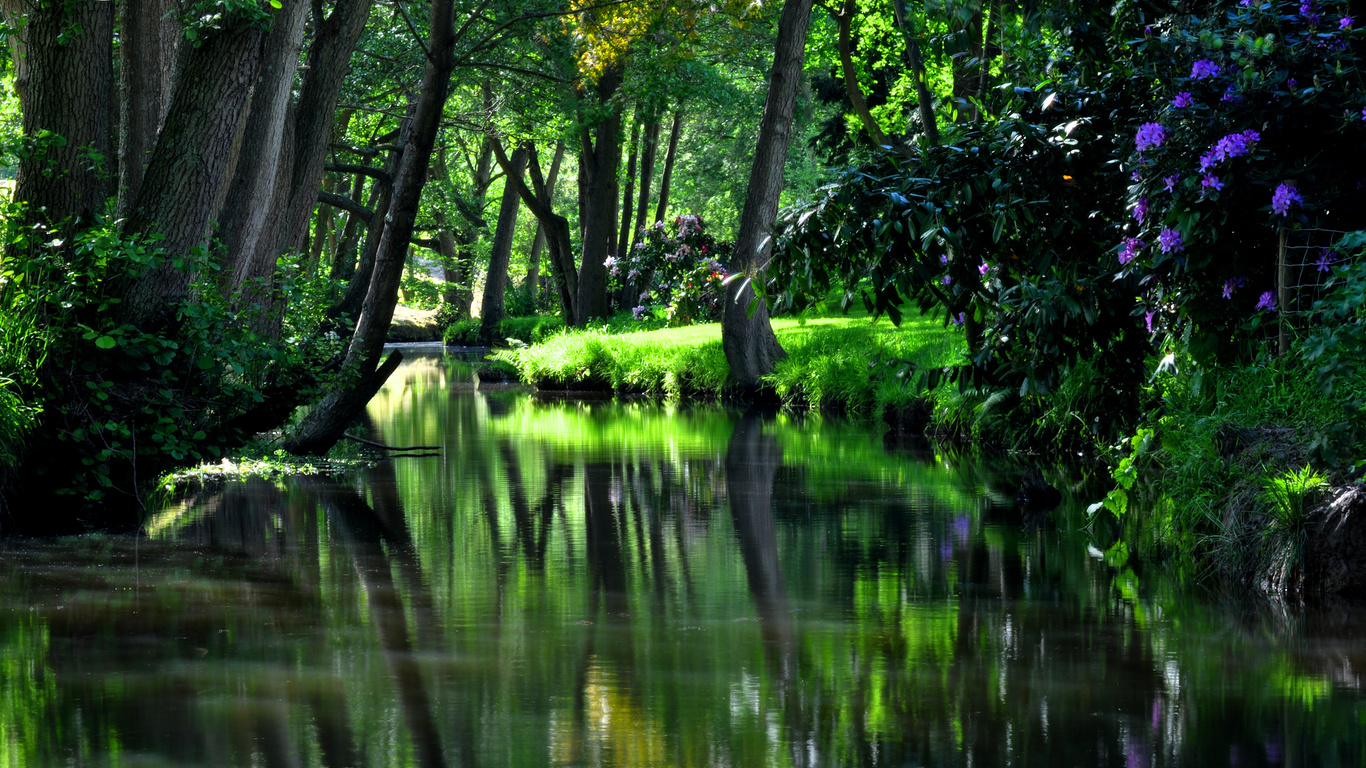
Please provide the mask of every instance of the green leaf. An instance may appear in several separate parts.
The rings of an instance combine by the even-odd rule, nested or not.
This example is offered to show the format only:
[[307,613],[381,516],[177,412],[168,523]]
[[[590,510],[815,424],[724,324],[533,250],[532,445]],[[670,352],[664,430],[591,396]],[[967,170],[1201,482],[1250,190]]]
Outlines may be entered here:
[[283,7],[281,0],[270,0],[269,4],[270,4],[273,9],[279,10]]
[[111,349],[117,346],[117,340],[110,336],[105,335],[98,337],[95,341],[95,345],[101,349]]

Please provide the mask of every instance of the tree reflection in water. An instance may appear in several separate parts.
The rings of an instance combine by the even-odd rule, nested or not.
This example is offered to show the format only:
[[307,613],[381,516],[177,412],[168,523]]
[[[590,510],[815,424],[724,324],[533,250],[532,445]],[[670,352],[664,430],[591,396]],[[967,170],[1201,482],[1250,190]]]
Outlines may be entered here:
[[155,514],[142,541],[107,536],[9,545],[0,567],[0,766],[74,763],[298,766],[1183,765],[1361,764],[1362,613],[1353,608],[1298,609],[1186,597],[1191,589],[1087,553],[1109,545],[1069,500],[1032,528],[1013,504],[1021,471],[827,420],[598,403],[538,402],[512,392],[454,390],[440,361],[418,359],[377,400],[371,434],[389,443],[445,445],[438,457],[396,460],[346,479],[249,480],[202,491]]

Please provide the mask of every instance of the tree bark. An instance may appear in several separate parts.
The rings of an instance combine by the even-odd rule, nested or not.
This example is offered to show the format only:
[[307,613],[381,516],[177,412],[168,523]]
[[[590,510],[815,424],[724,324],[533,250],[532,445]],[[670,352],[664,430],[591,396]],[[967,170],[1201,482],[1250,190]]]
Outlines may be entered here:
[[242,291],[247,280],[254,275],[272,275],[275,266],[277,238],[263,239],[269,215],[277,209],[276,184],[280,165],[292,90],[308,6],[306,0],[288,0],[274,18],[272,27],[264,39],[260,65],[252,95],[239,156],[219,221],[219,236],[223,249],[223,274],[230,292]]
[[[383,237],[388,227],[387,221],[392,202],[393,186],[377,180],[374,187],[378,192],[378,200],[373,208],[374,214],[367,228],[366,238],[360,253],[356,269],[342,297],[327,313],[330,318],[357,317],[370,289],[370,282],[374,272],[375,260]],[[398,148],[391,150],[386,168],[392,179],[401,163],[403,147],[400,143]]]
[[413,230],[454,65],[453,0],[436,0],[432,3],[427,62],[406,135],[398,140],[403,154],[393,176],[394,188],[387,223],[374,265],[374,273],[342,368],[345,375],[353,378],[329,393],[317,407],[309,413],[284,448],[295,454],[319,454],[331,448],[362,410],[391,370],[388,365],[377,365],[397,301],[404,262]]
[[[35,225],[69,234],[102,213],[110,188],[107,176],[110,148],[110,98],[114,9],[112,3],[95,0],[77,0],[65,3],[47,2],[31,7],[16,50],[22,48],[24,57],[18,70],[16,89],[21,95],[23,135],[36,141],[31,151],[21,154],[13,199],[26,204],[23,229]],[[45,242],[52,238],[52,232],[40,232],[35,236]],[[43,132],[57,135],[62,141],[42,139]]]
[[350,70],[349,61],[370,12],[373,0],[337,0],[333,10],[313,33],[314,37],[306,59],[306,65],[297,105],[292,168],[280,241],[276,253],[297,251],[305,238],[321,181],[341,87]]
[[648,224],[646,220],[657,153],[660,124],[657,111],[647,126],[640,170],[640,187],[634,227],[630,240],[629,247],[634,248],[639,239],[641,230]]
[[838,14],[831,12],[835,19],[838,27],[838,48],[846,93],[851,102],[855,113],[859,118],[874,145],[880,147],[890,145],[887,137],[871,114],[858,83],[857,74],[853,64],[851,23],[856,11],[856,0],[846,0]]
[[528,188],[518,175],[507,173],[511,165],[500,140],[494,138],[492,144],[497,161],[509,178],[515,181],[517,190],[523,201],[546,229],[552,270],[560,300],[562,315],[567,325],[572,325],[577,317],[578,276],[575,270],[570,229],[567,219],[554,213],[546,183],[542,175],[534,145],[530,149],[529,168],[532,187]]
[[806,36],[813,0],[786,0],[780,20],[772,70],[753,163],[736,242],[731,273],[743,273],[743,277],[728,284],[722,324],[722,340],[732,379],[742,390],[751,392],[760,388],[760,377],[771,373],[777,361],[786,355],[772,330],[766,303],[755,295],[752,282],[762,282],[772,246],[771,235],[776,219],[797,91],[802,71]]
[[616,258],[620,260],[624,257],[630,245],[631,235],[631,224],[634,217],[635,193],[635,186],[641,125],[638,117],[632,129],[629,158],[627,164],[627,175],[624,188],[621,207],[622,211],[620,232],[617,241],[617,247],[615,253]]
[[914,76],[921,126],[929,147],[939,146],[940,139],[933,107],[933,97],[929,90],[926,71],[915,32],[910,27],[909,16],[904,0],[894,0],[894,15],[895,21],[904,38],[907,63]]
[[593,319],[606,317],[608,312],[606,287],[607,279],[606,258],[612,255],[611,241],[616,229],[616,208],[618,188],[618,173],[621,156],[620,138],[622,117],[618,109],[608,106],[620,87],[622,76],[621,65],[608,67],[599,78],[596,86],[595,103],[611,110],[592,129],[584,128],[581,138],[580,166],[582,170],[584,219],[581,264],[579,269],[575,324],[582,327]]
[[656,222],[664,220],[667,210],[671,185],[671,181],[684,115],[681,107],[675,113],[671,129],[668,149],[666,155],[659,196],[655,217]]
[[983,14],[981,0],[968,0],[964,3],[970,8],[967,18],[963,20],[955,31],[965,42],[964,54],[956,58],[953,73],[954,97],[959,109],[959,122],[976,122],[980,116],[980,110],[973,101],[981,97],[978,88],[981,82],[980,65],[984,53],[983,40]]
[[262,31],[243,22],[229,23],[201,38],[201,43],[188,54],[163,127],[147,168],[141,190],[124,228],[129,235],[161,235],[159,246],[167,260],[135,281],[124,298],[123,319],[131,324],[154,327],[169,323],[176,304],[186,299],[191,276],[190,265],[183,261],[206,244],[215,206],[222,203],[225,184],[231,171],[239,131],[261,52]]
[[[162,21],[169,9],[165,0],[144,0],[140,2],[125,2],[118,5],[120,43],[119,47],[120,117],[118,149],[119,171],[117,217],[126,217],[138,194],[146,164],[156,140],[169,98],[168,80],[163,63],[174,54],[164,54],[163,48],[177,48],[176,41],[163,39],[168,26]],[[173,20],[169,30],[179,31]]]
[[490,262],[481,307],[481,340],[490,343],[496,338],[498,324],[506,317],[505,298],[512,247],[520,204],[517,186],[525,170],[529,153],[528,145],[522,144],[513,152],[501,199],[498,218],[490,253]]
[[[540,288],[540,270],[541,256],[546,244],[546,227],[538,221],[536,234],[529,258],[528,268],[524,288],[530,295],[535,296]],[[565,147],[563,139],[557,141],[555,152],[546,182],[548,196],[553,199],[560,165],[564,155]]]

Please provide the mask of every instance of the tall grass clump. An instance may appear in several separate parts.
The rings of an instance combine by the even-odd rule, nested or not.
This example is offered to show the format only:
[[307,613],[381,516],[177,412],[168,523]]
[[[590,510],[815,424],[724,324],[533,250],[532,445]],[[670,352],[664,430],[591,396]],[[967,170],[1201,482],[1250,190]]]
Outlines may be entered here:
[[46,355],[48,341],[38,314],[24,304],[20,296],[0,286],[0,355],[0,487],[6,483],[8,474],[12,472],[20,460],[28,436],[36,425],[41,412],[28,395],[36,385],[36,371]]

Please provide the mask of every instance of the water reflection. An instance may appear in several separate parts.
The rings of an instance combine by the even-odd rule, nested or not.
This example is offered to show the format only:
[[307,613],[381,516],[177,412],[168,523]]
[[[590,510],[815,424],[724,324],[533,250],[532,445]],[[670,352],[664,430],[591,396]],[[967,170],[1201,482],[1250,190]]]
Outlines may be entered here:
[[1104,559],[1064,476],[1046,473],[1063,505],[1037,520],[1016,499],[1026,467],[981,463],[835,421],[593,402],[540,402],[522,393],[465,386],[438,357],[409,363],[376,401],[369,432],[386,443],[443,445],[439,456],[396,459],[355,477],[251,481],[205,490],[157,513],[143,539],[101,537],[7,545],[0,570],[0,765],[76,764],[333,766],[1322,765],[1362,763],[1362,614],[1349,606],[1288,614],[1280,607],[1198,600],[1117,558]]

